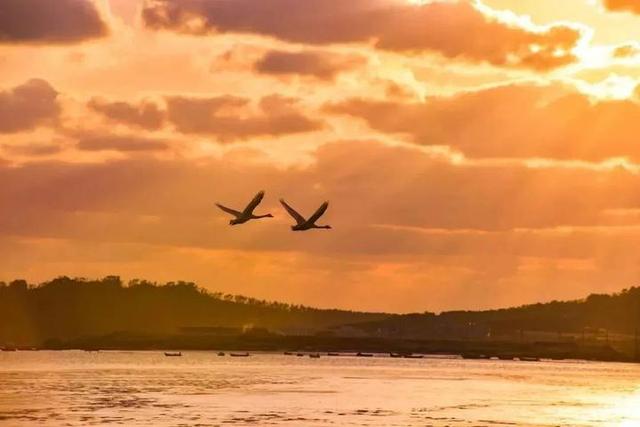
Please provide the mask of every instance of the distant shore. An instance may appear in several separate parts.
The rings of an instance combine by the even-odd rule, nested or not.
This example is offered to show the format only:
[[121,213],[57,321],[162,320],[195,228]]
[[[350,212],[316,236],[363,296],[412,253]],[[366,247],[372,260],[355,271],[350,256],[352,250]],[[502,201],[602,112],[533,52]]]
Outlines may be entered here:
[[406,340],[400,339],[306,336],[258,335],[208,336],[179,335],[165,336],[147,336],[122,333],[99,337],[92,337],[66,341],[51,340],[41,348],[52,350],[78,349],[91,350],[171,350],[252,351],[322,353],[371,353],[405,355],[418,354],[441,355],[457,355],[471,359],[481,359],[496,358],[507,360],[514,359],[578,359],[596,361],[633,362],[634,358],[631,354],[618,350],[607,344],[588,344],[558,342],[463,341],[459,340]]

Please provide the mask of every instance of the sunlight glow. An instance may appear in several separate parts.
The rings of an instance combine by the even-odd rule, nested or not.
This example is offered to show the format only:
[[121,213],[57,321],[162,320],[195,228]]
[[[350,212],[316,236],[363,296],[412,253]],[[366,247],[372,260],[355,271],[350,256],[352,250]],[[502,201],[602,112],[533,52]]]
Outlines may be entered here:
[[611,404],[600,413],[598,415],[606,419],[611,420],[611,427],[637,427],[640,423],[640,411],[637,409],[640,408],[640,390],[630,396],[624,397],[617,396],[612,399]]
[[633,98],[639,83],[636,79],[626,76],[620,76],[616,74],[612,74],[604,80],[593,84],[578,80],[575,83],[579,90],[584,93],[599,99],[621,100]]

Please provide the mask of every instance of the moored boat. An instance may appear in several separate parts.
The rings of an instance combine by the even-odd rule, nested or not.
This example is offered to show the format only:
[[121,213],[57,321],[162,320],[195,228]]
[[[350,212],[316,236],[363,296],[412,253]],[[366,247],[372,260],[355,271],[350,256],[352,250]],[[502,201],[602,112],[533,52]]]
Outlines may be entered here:
[[460,356],[464,359],[475,360],[485,360],[490,359],[490,357],[486,355],[482,354],[472,353],[464,353]]
[[247,352],[243,352],[241,353],[230,353],[230,356],[233,357],[248,357],[251,355]]
[[511,355],[498,355],[497,358],[504,361],[514,360],[515,357]]
[[181,357],[182,355],[182,353],[180,352],[164,352],[164,355],[167,357]]
[[406,354],[402,356],[404,357],[402,358],[411,359],[421,359],[425,357],[423,355],[413,354]]

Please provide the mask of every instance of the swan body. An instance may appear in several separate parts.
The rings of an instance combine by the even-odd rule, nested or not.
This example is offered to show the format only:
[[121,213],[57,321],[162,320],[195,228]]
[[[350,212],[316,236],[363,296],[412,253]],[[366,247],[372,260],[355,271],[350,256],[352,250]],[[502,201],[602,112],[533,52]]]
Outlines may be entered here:
[[296,222],[296,224],[291,227],[291,230],[296,231],[306,231],[312,229],[331,229],[332,227],[328,225],[316,225],[315,222],[324,214],[328,207],[329,203],[325,201],[316,211],[316,212],[307,219],[306,219],[300,214],[290,206],[281,198],[280,202],[288,213],[293,217]]
[[252,219],[271,218],[274,216],[271,214],[259,215],[255,215],[254,212],[255,208],[259,205],[264,197],[265,193],[264,191],[260,191],[254,197],[251,202],[247,205],[243,211],[238,211],[224,206],[216,202],[216,206],[225,212],[235,217],[234,219],[230,220],[229,224],[233,226],[234,225],[242,224],[247,222]]

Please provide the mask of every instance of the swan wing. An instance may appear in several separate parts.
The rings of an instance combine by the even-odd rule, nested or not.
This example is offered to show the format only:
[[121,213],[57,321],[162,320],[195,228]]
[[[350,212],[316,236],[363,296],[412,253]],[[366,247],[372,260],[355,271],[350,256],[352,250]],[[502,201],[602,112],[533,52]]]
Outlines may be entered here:
[[282,199],[280,199],[280,202],[285,209],[295,220],[298,224],[302,224],[306,222],[305,218],[296,211],[290,206]]
[[247,215],[252,214],[254,210],[261,202],[264,197],[265,193],[264,191],[259,191],[254,197],[250,203],[245,208],[243,213]]
[[239,217],[243,214],[240,212],[235,210],[224,206],[218,203],[216,203],[216,206],[223,211],[236,217]]
[[316,221],[324,214],[327,209],[329,205],[329,203],[325,201],[316,211],[309,219],[308,222],[312,224]]

